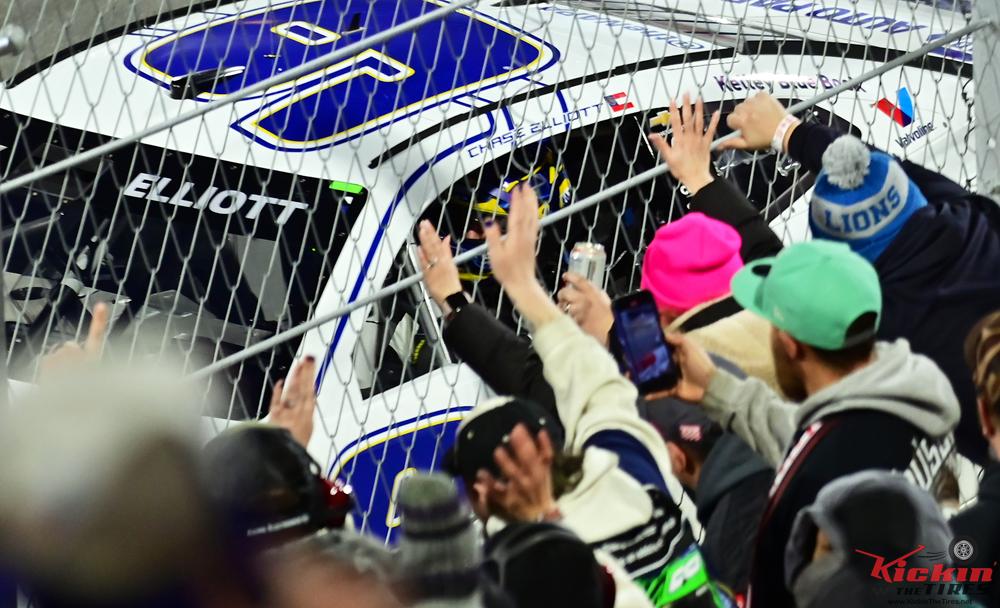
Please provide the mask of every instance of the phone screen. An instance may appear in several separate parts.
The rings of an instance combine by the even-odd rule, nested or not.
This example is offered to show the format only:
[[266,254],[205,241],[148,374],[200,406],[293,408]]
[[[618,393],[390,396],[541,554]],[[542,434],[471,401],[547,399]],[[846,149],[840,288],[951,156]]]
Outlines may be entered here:
[[619,299],[614,302],[613,309],[615,320],[615,333],[622,357],[634,383],[645,391],[671,388],[677,381],[677,371],[669,345],[665,341],[659,321],[659,315],[652,296],[647,292],[642,291]]

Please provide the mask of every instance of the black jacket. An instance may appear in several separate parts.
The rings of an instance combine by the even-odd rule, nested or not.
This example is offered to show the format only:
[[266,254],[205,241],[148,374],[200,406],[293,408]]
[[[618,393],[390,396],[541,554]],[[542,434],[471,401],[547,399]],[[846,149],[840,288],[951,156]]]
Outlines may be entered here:
[[[900,161],[907,174],[926,196],[928,205],[914,213],[890,245],[874,263],[882,287],[883,309],[878,339],[889,341],[906,337],[914,351],[929,357],[944,371],[959,398],[963,415],[955,434],[958,451],[971,460],[983,465],[987,457],[985,445],[980,436],[975,410],[975,391],[962,354],[964,340],[975,323],[1000,305],[1000,207],[990,199],[967,192],[957,184],[941,175],[908,161]],[[690,208],[735,225],[745,234],[753,234],[747,255],[776,255],[783,245],[757,211],[736,189],[718,187],[714,196],[698,196]],[[789,153],[807,169],[816,173],[822,169],[822,156],[828,146],[843,133],[822,125],[802,124],[793,133],[789,142]]]
[[776,255],[783,247],[782,242],[764,220],[759,212],[736,187],[733,183],[722,177],[717,176],[714,181],[697,192],[690,200],[689,207],[690,211],[697,211],[728,224],[737,230],[742,239],[741,257],[746,264],[761,258]]
[[[949,521],[956,538],[968,539],[974,546],[974,552],[969,565],[976,567],[995,567],[1000,560],[1000,462],[992,459],[985,468],[976,504],[959,513]],[[995,580],[989,587],[986,594],[988,599],[973,595],[974,599],[987,606],[1000,606],[1000,581]]]
[[801,509],[813,503],[818,493],[827,483],[849,474],[869,469],[906,471],[914,458],[913,442],[924,438],[918,429],[897,416],[881,412],[858,410],[829,416],[796,434],[787,458],[777,472],[769,501],[762,516],[755,549],[751,579],[752,586],[749,607],[754,608],[794,608],[794,599],[785,586],[784,561],[786,546],[795,518]]
[[707,414],[724,428],[740,435],[757,453],[776,466],[775,480],[759,528],[752,567],[749,605],[754,608],[784,608],[794,605],[786,586],[784,555],[795,519],[802,508],[812,503],[821,489],[832,480],[866,469],[897,470],[925,489],[930,487],[954,444],[950,434],[959,417],[960,407],[946,377],[930,360],[914,355],[903,340],[895,343],[877,343],[873,361],[808,396],[802,403],[788,403],[757,378],[740,379],[723,371],[715,373],[701,402]]
[[[745,594],[748,585],[756,531],[768,499],[768,492],[774,477],[774,468],[748,446],[744,440],[732,433],[724,433],[715,442],[702,465],[696,490],[687,489],[686,493],[692,497],[703,529],[702,537],[699,543],[704,558],[713,577],[737,594]],[[670,397],[647,401],[641,398],[637,404],[640,416],[649,422],[668,440],[670,436],[665,430],[679,424],[680,411],[686,416],[697,415],[686,411],[696,409],[692,404]],[[712,358],[716,365],[739,378],[746,378],[745,374],[733,363],[712,353]],[[711,423],[706,415],[702,413],[704,424]]]
[[478,374],[493,391],[500,395],[511,395],[530,400],[546,408],[552,415],[554,420],[559,420],[553,390],[544,378],[542,362],[526,337],[517,335],[483,306],[472,303],[459,310],[444,326],[443,337],[448,348]]
[[699,521],[705,526],[701,544],[703,556],[714,575],[736,593],[745,594],[748,585],[755,538],[755,533],[768,499],[768,491],[774,479],[774,470],[735,435],[726,433],[718,440],[703,464],[694,498]]

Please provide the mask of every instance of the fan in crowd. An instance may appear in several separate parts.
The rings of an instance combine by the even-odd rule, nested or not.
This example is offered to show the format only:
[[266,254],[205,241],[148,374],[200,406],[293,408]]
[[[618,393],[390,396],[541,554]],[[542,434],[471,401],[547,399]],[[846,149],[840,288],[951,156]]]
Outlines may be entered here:
[[[553,303],[536,278],[534,256],[539,224],[537,198],[530,188],[515,188],[505,239],[496,224],[486,230],[493,273],[525,321],[533,328],[533,352],[527,353],[517,347],[518,337],[500,323],[484,323],[477,335],[484,336],[483,326],[498,336],[488,342],[507,343],[526,360],[544,369],[544,378],[534,378],[530,384],[540,388],[548,408],[515,393],[477,406],[462,422],[446,465],[465,482],[476,512],[488,531],[502,529],[507,522],[556,519],[598,550],[600,560],[610,554],[622,564],[612,568],[619,583],[616,605],[644,605],[648,600],[633,595],[638,589],[628,578],[639,580],[653,597],[666,593],[665,566],[696,550],[687,521],[673,502],[680,490],[671,473],[669,457],[655,429],[640,419],[635,408],[637,389],[619,373],[616,362],[604,348],[584,333]],[[476,306],[462,289],[450,250],[428,221],[421,226],[420,241],[426,281],[433,296],[452,316]],[[510,385],[510,380],[502,377],[498,386]]]
[[[462,289],[446,248],[435,243],[437,237],[428,225],[420,230],[425,258],[438,260],[431,268],[425,270],[425,282],[432,297],[445,312],[444,342],[498,393],[511,395],[530,403],[522,407],[541,408],[532,416],[544,421],[551,432],[562,433],[565,414],[543,370],[546,366],[532,344],[498,321],[488,309],[476,303]],[[657,272],[655,281],[662,287],[661,296],[673,302],[674,295],[685,303],[672,308],[698,309],[698,314],[686,315],[693,328],[742,309],[729,295],[729,279],[744,265],[739,257],[740,237],[736,231],[720,222],[695,213],[660,229],[654,246],[662,249],[662,257],[647,255],[643,265],[645,275],[651,258],[660,263],[672,251],[683,248],[712,257],[712,264],[699,264],[697,255],[678,256],[670,271]],[[771,467],[734,435],[729,435],[712,458],[705,485],[708,490],[698,495],[698,516],[707,529],[703,547],[710,547],[704,557],[719,581],[737,593],[746,591],[749,555],[735,557],[725,538],[730,529],[743,530],[757,526],[769,482],[761,480],[774,474]],[[636,470],[636,479],[658,481],[656,475],[645,474],[636,464],[635,450],[629,449],[629,439],[617,431],[604,431],[587,440],[585,445],[606,448],[618,454],[622,468]],[[601,292],[581,278],[567,273],[569,285],[559,295],[579,289],[593,295],[572,300],[582,303],[598,299]],[[711,490],[718,482],[720,491],[733,489],[748,502],[744,505],[717,509],[718,504],[733,504]],[[660,408],[646,405],[639,399],[640,411],[664,435],[666,427],[657,425]],[[608,325],[581,329],[607,344]],[[671,309],[664,306],[660,316],[666,328],[675,319]],[[494,434],[503,435],[510,426],[489,421]],[[615,414],[624,421],[635,416],[636,412],[623,408]],[[764,321],[751,322],[764,328],[763,339],[766,348],[767,325]],[[715,446],[704,445],[700,452],[707,455]],[[648,440],[648,429],[642,425],[642,436]],[[720,356],[719,365],[730,365]],[[465,476],[470,479],[475,471],[468,471]],[[566,377],[564,369],[554,372]],[[727,554],[725,564],[719,557]]]
[[[774,469],[737,435],[725,432],[700,409],[672,397],[639,401],[640,414],[657,428],[663,437],[670,455],[673,472],[696,504],[698,521],[703,525],[703,534],[699,543],[710,572],[739,598],[746,594],[748,586],[755,536],[745,532],[757,528],[767,502],[768,492],[774,478]],[[740,371],[727,362],[717,359],[717,364],[742,377]]]
[[927,488],[937,471],[928,469],[924,454],[940,451],[958,420],[959,406],[947,379],[929,359],[911,353],[905,341],[891,343],[875,342],[881,304],[877,275],[871,265],[844,245],[816,240],[788,247],[777,258],[757,261],[733,278],[734,294],[745,306],[773,323],[772,344],[779,381],[795,402],[787,402],[757,379],[740,380],[716,367],[705,351],[680,335],[668,336],[675,347],[682,374],[677,396],[702,405],[713,419],[740,436],[778,469],[776,481],[758,533],[750,591],[751,605],[793,606],[783,579],[782,557],[795,516],[827,483],[850,473],[872,468],[907,471]]
[[[946,551],[951,545],[952,535],[937,504],[929,494],[920,490],[902,475],[883,471],[868,470],[841,477],[824,486],[813,502],[798,513],[784,554],[785,576],[798,608],[833,608],[841,606],[887,606],[885,581],[872,577],[873,567],[879,559],[891,561],[900,556],[906,556],[905,567],[933,571],[935,566],[959,565],[957,559],[946,556]],[[958,593],[953,601],[975,606],[968,598]]]
[[[768,381],[773,388],[779,390],[769,347],[769,330],[765,321],[746,311],[732,296],[730,285],[732,277],[744,264],[773,253],[773,232],[756,220],[757,212],[734,209],[735,213],[710,217],[696,210],[660,227],[644,253],[641,271],[641,287],[652,294],[660,313],[661,324],[665,331],[681,331],[713,353],[736,364],[745,372]],[[712,205],[713,201],[742,197],[730,181],[714,178],[711,172],[711,143],[720,115],[715,113],[705,129],[703,103],[699,100],[692,106],[685,96],[682,116],[695,128],[686,130],[676,129],[672,144],[659,147],[675,178],[690,198],[690,209]],[[559,304],[582,328],[600,341],[613,345],[613,318],[610,298],[575,273],[565,273],[566,286],[558,292]],[[675,124],[680,125],[682,114],[673,103],[670,111]]]
[[[978,398],[978,417],[982,434],[989,449],[990,459],[984,468],[980,483],[977,503],[952,518],[950,523],[956,537],[967,540],[975,547],[969,563],[978,567],[995,568],[1000,561],[1000,462],[996,459],[1000,453],[1000,309],[983,318],[973,329],[966,340],[965,358],[971,371]],[[989,588],[987,606],[1000,606],[1000,584],[995,583]]]
[[[819,176],[810,205],[810,224],[814,238],[842,242],[871,263],[879,276],[883,301],[883,316],[877,332],[879,340],[907,339],[913,351],[928,356],[944,372],[958,396],[963,414],[955,436],[959,453],[982,466],[987,460],[986,448],[979,439],[975,389],[963,362],[963,341],[977,321],[996,308],[1000,296],[1000,238],[1000,207],[990,198],[970,193],[948,178],[919,165],[864,146],[859,140],[823,125],[802,123],[788,115],[777,100],[763,92],[736,107],[726,120],[732,128],[741,130],[742,136],[724,145],[747,150],[767,149],[779,141],[781,150]],[[735,213],[751,214],[752,207],[741,197],[715,200],[711,207],[693,207],[721,220]],[[782,247],[779,239],[773,235],[770,255]],[[755,211],[752,221],[764,229],[763,221]]]

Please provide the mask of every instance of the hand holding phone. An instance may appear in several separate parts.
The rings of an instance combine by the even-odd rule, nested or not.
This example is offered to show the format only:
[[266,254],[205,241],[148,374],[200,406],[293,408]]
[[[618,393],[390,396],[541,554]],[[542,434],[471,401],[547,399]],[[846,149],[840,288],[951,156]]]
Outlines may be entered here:
[[618,298],[613,302],[612,307],[615,322],[614,329],[614,338],[623,363],[632,380],[643,394],[671,389],[676,386],[680,376],[680,370],[673,357],[673,350],[667,342],[660,326],[659,315],[654,299],[648,291],[640,291],[633,294]]

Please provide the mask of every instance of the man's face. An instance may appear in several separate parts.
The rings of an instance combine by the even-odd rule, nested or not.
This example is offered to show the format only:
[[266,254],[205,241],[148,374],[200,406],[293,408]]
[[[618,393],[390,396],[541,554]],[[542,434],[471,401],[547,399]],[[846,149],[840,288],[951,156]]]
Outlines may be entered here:
[[492,509],[488,497],[484,495],[482,488],[478,487],[474,480],[466,480],[464,484],[467,496],[471,509],[478,520],[485,523],[490,517],[492,513]]
[[700,468],[687,454],[680,445],[672,441],[667,441],[666,444],[671,462],[671,466],[673,474],[684,487],[692,491],[697,491],[698,472]]
[[496,223],[500,228],[502,233],[506,234],[508,216],[487,214],[473,211],[469,219],[465,235],[467,239],[481,240],[485,240],[485,227],[491,224]]
[[806,391],[804,382],[799,368],[788,354],[777,329],[772,326],[771,337],[771,347],[774,360],[776,374],[778,383],[785,395],[792,401],[804,401],[808,395]]

